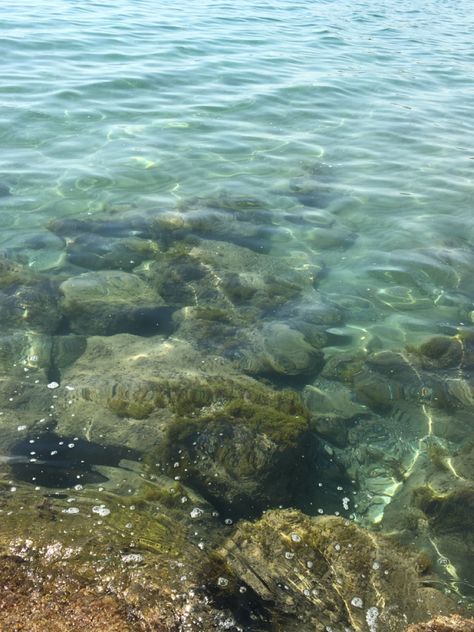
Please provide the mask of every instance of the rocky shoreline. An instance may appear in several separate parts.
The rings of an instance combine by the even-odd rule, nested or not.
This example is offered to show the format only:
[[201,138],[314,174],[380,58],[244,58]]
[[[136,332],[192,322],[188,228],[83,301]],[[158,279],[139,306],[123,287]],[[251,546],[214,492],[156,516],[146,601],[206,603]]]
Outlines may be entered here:
[[[21,254],[10,248],[0,257],[0,446],[0,579],[5,589],[0,601],[1,630],[187,630],[359,632],[404,632],[411,623],[436,621],[410,630],[471,630],[469,620],[435,618],[471,611],[474,577],[469,561],[473,551],[474,447],[469,431],[474,407],[474,334],[469,326],[422,337],[417,345],[388,345],[373,335],[370,341],[347,335],[361,311],[372,310],[377,320],[377,304],[355,295],[350,301],[324,292],[325,263],[312,252],[284,255],[276,222],[269,238],[259,221],[272,225],[273,216],[250,200],[199,200],[167,213],[117,213],[95,219],[54,221]],[[323,225],[317,215],[306,227],[322,253],[321,240],[342,239],[347,248],[356,237],[339,222]],[[450,265],[428,250],[420,258],[424,282],[451,283]],[[36,266],[42,249],[58,252],[54,265]],[[438,296],[426,288],[423,301],[438,301]],[[28,628],[23,619],[31,611]]]

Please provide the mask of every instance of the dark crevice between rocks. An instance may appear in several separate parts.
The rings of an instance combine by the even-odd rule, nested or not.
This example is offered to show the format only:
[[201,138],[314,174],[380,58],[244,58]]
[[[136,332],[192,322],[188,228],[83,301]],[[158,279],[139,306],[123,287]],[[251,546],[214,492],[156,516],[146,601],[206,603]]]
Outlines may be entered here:
[[122,459],[137,460],[141,459],[141,454],[135,450],[91,442],[73,437],[60,436],[53,431],[48,430],[42,433],[29,436],[17,442],[10,451],[10,467],[15,480],[51,488],[65,488],[72,487],[78,484],[87,484],[104,482],[108,479],[93,468],[98,465],[118,467]]
[[51,358],[51,360],[46,373],[48,382],[56,382],[57,384],[61,384],[61,374],[59,368],[56,364],[54,358]]

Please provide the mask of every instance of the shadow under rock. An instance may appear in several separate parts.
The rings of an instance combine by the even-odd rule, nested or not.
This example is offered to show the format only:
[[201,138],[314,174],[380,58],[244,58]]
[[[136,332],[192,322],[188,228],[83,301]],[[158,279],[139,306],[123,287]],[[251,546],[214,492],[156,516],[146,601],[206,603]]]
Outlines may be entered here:
[[9,458],[10,466],[13,478],[18,481],[23,481],[51,488],[59,488],[72,487],[78,484],[87,484],[104,482],[108,479],[94,469],[95,465],[118,466],[122,459],[139,460],[141,454],[135,450],[96,443],[74,437],[63,437],[50,430],[35,436],[29,436],[19,441],[12,447]]

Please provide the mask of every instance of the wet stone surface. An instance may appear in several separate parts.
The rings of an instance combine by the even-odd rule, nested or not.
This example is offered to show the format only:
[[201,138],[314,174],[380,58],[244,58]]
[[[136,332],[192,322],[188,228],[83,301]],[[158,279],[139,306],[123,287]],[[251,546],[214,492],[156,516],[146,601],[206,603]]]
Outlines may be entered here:
[[30,249],[60,252],[53,267],[22,259],[13,246],[0,261],[0,366],[1,482],[0,576],[7,589],[0,606],[11,629],[17,629],[27,603],[26,588],[36,591],[30,630],[40,630],[54,602],[56,630],[82,618],[90,630],[103,629],[105,617],[113,630],[187,630],[365,632],[404,632],[407,625],[471,607],[473,577],[467,561],[473,546],[471,525],[474,470],[469,430],[474,402],[471,358],[473,339],[469,326],[444,329],[433,336],[418,333],[412,341],[380,316],[386,308],[402,312],[430,309],[453,280],[449,259],[425,249],[418,252],[419,271],[408,273],[402,251],[374,264],[370,274],[392,284],[375,298],[348,286],[346,294],[328,291],[323,253],[357,247],[354,230],[315,205],[321,192],[299,182],[292,191],[314,210],[305,217],[305,248],[287,255],[281,245],[297,231],[272,225],[274,214],[254,201],[226,196],[192,200],[166,212],[118,212],[95,219],[58,220],[50,224],[51,244],[43,234],[30,237]]

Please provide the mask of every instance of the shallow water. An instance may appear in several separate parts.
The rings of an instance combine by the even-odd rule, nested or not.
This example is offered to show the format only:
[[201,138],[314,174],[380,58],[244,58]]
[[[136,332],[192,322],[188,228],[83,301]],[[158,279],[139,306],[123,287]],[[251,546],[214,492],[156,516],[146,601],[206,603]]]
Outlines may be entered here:
[[[0,83],[0,254],[20,270],[1,277],[0,410],[6,427],[0,466],[5,485],[25,485],[34,499],[53,489],[72,489],[75,479],[94,490],[101,484],[119,488],[153,442],[154,404],[117,404],[117,387],[104,385],[110,370],[128,382],[159,378],[163,362],[168,376],[204,371],[206,381],[227,370],[303,394],[322,455],[308,481],[312,493],[288,500],[312,514],[338,511],[370,528],[400,529],[402,542],[420,547],[432,558],[441,585],[461,599],[472,593],[470,516],[458,510],[459,498],[447,501],[450,492],[466,495],[460,504],[473,508],[472,385],[474,223],[473,196],[473,2],[287,2],[190,2],[180,7],[151,0],[73,3],[37,0],[32,6],[6,1],[0,8],[2,79]],[[435,489],[433,497],[410,508],[429,525],[428,534],[398,526],[394,517],[421,489]],[[346,380],[331,365],[349,353],[357,366]],[[102,431],[82,400],[107,408]],[[435,336],[443,336],[442,344],[460,346],[454,351],[418,347]],[[159,346],[152,364],[136,369],[133,363],[147,355],[146,344]],[[110,426],[132,419],[134,430],[108,436]],[[218,406],[228,397],[216,395],[195,408]],[[106,337],[109,341],[91,351],[90,336]],[[216,495],[205,498],[221,510],[227,505]],[[53,466],[50,456],[61,440],[60,460]],[[37,456],[28,447],[33,440],[42,443]],[[257,505],[247,512],[253,518],[263,509]],[[247,514],[234,506],[233,520]],[[444,525],[445,511],[455,516]],[[62,454],[69,443],[72,457]]]

